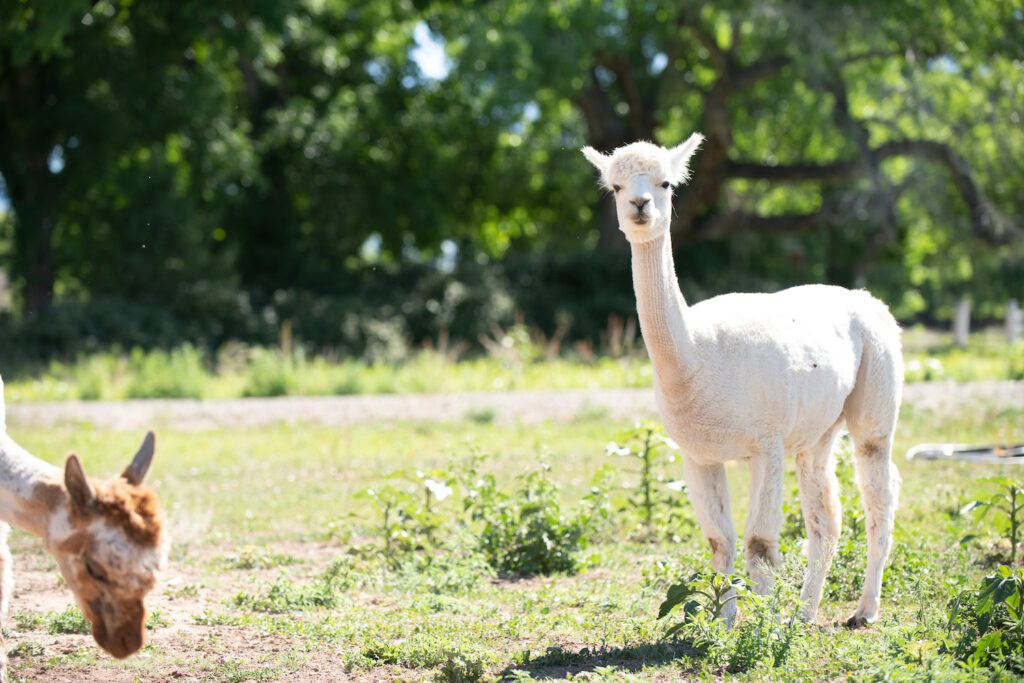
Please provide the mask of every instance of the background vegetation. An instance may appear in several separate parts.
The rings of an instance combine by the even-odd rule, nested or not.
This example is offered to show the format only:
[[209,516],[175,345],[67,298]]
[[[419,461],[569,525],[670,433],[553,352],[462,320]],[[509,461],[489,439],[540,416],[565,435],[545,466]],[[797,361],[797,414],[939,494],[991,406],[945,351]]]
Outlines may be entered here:
[[402,0],[297,0],[241,2],[90,0],[7,0],[0,15],[0,262],[13,285],[0,321],[0,350],[8,373],[14,361],[72,357],[84,351],[193,345],[212,355],[231,339],[262,346],[278,342],[285,322],[296,347],[383,359],[444,334],[477,346],[494,322],[508,328],[517,312],[547,335],[596,343],[610,316],[633,313],[627,255],[610,207],[576,149],[587,143],[605,150],[643,137],[673,145],[695,129],[710,136],[696,160],[694,181],[678,193],[674,236],[683,291],[693,301],[727,290],[770,290],[808,281],[867,287],[890,303],[902,320],[945,321],[956,298],[971,296],[979,319],[998,318],[1008,297],[1024,298],[1024,257],[1020,239],[1024,200],[1024,14],[1010,2],[884,2],[573,0],[565,2]]

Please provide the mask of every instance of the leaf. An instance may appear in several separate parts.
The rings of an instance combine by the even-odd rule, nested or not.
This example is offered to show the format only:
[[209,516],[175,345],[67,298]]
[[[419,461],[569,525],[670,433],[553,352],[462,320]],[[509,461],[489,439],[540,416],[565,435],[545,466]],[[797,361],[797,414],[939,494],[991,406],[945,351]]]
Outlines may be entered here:
[[685,583],[678,583],[669,587],[665,599],[661,604],[659,608],[658,619],[663,618],[676,607],[696,592],[690,582]]
[[682,621],[667,629],[663,637],[665,640],[673,636],[683,629],[687,625],[687,621]]
[[979,536],[975,534],[969,534],[960,539],[959,545],[963,545],[976,538]]
[[985,577],[980,588],[976,606],[979,632],[984,633],[988,630],[995,607],[1003,602],[1016,592],[1016,581],[1008,567],[1000,566],[995,573]]
[[979,639],[974,655],[977,661],[982,664],[989,659],[992,654],[997,654],[1002,651],[1003,639],[1003,631],[994,631]]

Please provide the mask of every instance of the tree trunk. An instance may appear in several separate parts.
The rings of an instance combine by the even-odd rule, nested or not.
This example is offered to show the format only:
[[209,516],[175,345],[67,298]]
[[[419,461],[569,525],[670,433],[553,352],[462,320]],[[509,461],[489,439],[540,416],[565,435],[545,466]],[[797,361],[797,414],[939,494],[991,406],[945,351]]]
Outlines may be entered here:
[[53,237],[57,219],[60,189],[57,177],[49,171],[46,155],[37,154],[26,164],[5,164],[5,177],[11,204],[15,217],[13,274],[21,278],[22,308],[24,315],[31,315],[44,309],[52,303],[56,276],[56,268],[53,251]]
[[600,200],[598,218],[598,235],[597,248],[602,250],[617,251],[622,252],[628,247],[628,243],[624,235],[619,228],[616,207],[613,197],[609,196],[602,196]]
[[23,313],[27,316],[38,312],[48,307],[52,303],[56,276],[52,247],[53,225],[53,215],[44,215],[35,222],[35,226],[27,225],[20,227],[17,231],[23,256],[24,287],[23,294]]

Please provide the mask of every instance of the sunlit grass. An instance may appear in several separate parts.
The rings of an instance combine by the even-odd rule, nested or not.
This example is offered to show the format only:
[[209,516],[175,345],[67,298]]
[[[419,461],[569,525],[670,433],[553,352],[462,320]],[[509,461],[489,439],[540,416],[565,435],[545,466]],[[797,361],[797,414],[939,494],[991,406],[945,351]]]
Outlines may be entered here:
[[[631,387],[649,387],[652,383],[651,365],[642,351],[616,358],[583,356],[573,353],[551,357],[543,349],[521,338],[500,353],[455,361],[445,354],[424,349],[397,363],[368,363],[357,360],[310,356],[300,351],[228,346],[213,358],[188,345],[169,352],[161,351],[95,354],[70,362],[55,362],[31,376],[19,375],[16,368],[0,368],[5,375],[7,399],[12,402],[71,400],[119,400],[129,398],[198,398],[213,399],[252,396],[440,393],[479,391]],[[955,346],[949,333],[913,328],[904,332],[906,381],[953,380],[1024,379],[1024,340],[1009,346],[999,329],[975,334],[966,350]]]
[[[546,464],[568,511],[582,506],[602,468],[610,467],[613,486],[635,486],[635,476],[621,469],[625,459],[605,455],[605,444],[630,423],[586,419],[529,426],[467,421],[448,423],[370,423],[337,430],[299,424],[197,433],[160,430],[151,481],[161,495],[174,541],[169,576],[188,566],[197,583],[168,587],[168,594],[190,602],[189,628],[198,657],[163,653],[161,643],[175,627],[155,629],[145,662],[146,675],[179,674],[211,680],[285,679],[325,658],[342,664],[352,677],[429,679],[446,671],[481,671],[487,676],[560,677],[585,671],[602,680],[720,679],[729,674],[722,663],[698,656],[685,646],[660,641],[665,624],[654,618],[668,582],[708,565],[709,552],[692,520],[676,529],[678,540],[629,541],[630,512],[617,513],[580,553],[581,574],[520,581],[495,579],[492,572],[482,573],[463,509],[465,488],[435,505],[444,523],[434,550],[413,548],[393,563],[385,562],[372,502],[355,496],[358,491],[387,484],[421,497],[424,471],[452,477],[472,457],[508,491],[518,476]],[[763,662],[741,679],[973,679],[948,657],[937,654],[950,596],[990,570],[1000,537],[958,511],[986,474],[1014,473],[1013,466],[906,461],[903,452],[922,441],[1024,441],[1024,407],[1002,407],[978,403],[946,415],[905,405],[893,455],[904,478],[893,553],[886,579],[882,620],[872,628],[851,632],[833,625],[852,611],[863,568],[863,535],[854,541],[849,528],[829,580],[819,627],[802,627],[800,645],[780,669]],[[79,424],[47,429],[11,427],[11,436],[41,457],[58,464],[69,450],[80,453],[90,473],[101,475],[120,471],[141,435],[102,431]],[[103,655],[40,653],[27,646],[13,662],[14,672],[37,661],[82,668],[97,676],[122,665]],[[747,503],[748,468],[736,462],[728,468],[737,528],[742,529]],[[268,650],[255,659],[217,644],[217,637],[231,633],[267,639]],[[798,543],[789,543],[778,579],[799,586],[804,561]],[[849,509],[857,507],[849,457],[840,457],[840,478]],[[46,624],[25,614],[19,641],[41,638]],[[787,461],[786,502],[795,505],[793,463]],[[13,541],[20,553],[35,547],[39,541],[18,533]],[[306,545],[320,550],[301,560],[291,554]],[[970,533],[979,538],[965,545],[958,541]]]

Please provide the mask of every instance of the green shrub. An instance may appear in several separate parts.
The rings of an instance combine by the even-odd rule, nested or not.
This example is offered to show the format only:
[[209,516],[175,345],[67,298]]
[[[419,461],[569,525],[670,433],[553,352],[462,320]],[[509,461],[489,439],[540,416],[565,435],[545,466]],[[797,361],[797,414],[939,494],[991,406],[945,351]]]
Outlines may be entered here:
[[51,634],[88,634],[91,630],[91,624],[82,614],[80,610],[74,605],[69,605],[63,612],[51,612],[47,618],[47,631]]
[[201,398],[203,391],[203,386],[206,374],[203,364],[202,353],[188,343],[179,348],[168,352],[159,350],[145,352],[137,348],[133,350],[130,359],[130,366],[135,374],[127,389],[127,398]]
[[473,517],[480,520],[483,524],[479,537],[480,548],[491,566],[500,572],[516,575],[547,575],[558,572],[575,573],[578,569],[575,553],[587,545],[587,515],[583,512],[570,513],[563,511],[558,495],[558,487],[548,478],[546,469],[519,476],[521,489],[510,496],[497,491],[493,476],[486,475],[480,479],[471,503]]
[[259,612],[278,613],[297,611],[313,608],[324,608],[329,609],[337,606],[340,593],[349,586],[349,566],[346,562],[336,560],[316,579],[302,585],[281,574],[263,594],[253,594],[242,591],[235,595],[234,602],[236,606]]
[[974,666],[1006,666],[1019,674],[1024,673],[1024,585],[1024,570],[1001,565],[994,573],[985,577],[976,591],[962,591],[950,601],[946,637],[939,650]]
[[483,678],[485,668],[481,662],[461,652],[447,652],[443,661],[434,679],[439,683],[475,683]]
[[294,392],[297,384],[295,376],[295,360],[270,352],[263,352],[255,355],[248,365],[246,386],[243,390],[243,395],[247,397],[271,397],[288,395]]

